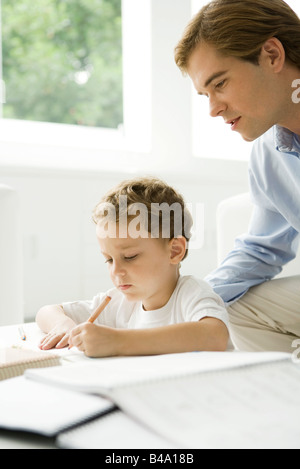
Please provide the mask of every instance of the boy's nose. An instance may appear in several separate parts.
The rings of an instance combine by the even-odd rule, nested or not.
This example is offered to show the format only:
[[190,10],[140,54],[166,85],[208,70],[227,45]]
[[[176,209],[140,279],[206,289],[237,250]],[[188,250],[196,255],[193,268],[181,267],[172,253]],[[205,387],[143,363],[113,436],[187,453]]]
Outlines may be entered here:
[[113,268],[113,275],[116,276],[124,276],[125,272],[125,270],[122,264],[120,263],[115,262]]

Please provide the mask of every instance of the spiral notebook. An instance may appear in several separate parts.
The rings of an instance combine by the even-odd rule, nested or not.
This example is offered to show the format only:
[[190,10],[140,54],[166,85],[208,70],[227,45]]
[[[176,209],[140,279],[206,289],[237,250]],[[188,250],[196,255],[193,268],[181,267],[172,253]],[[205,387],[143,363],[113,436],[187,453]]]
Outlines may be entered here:
[[108,400],[99,396],[92,396],[54,387],[28,380],[24,376],[20,376],[0,382],[0,428],[8,430],[31,432],[48,437],[53,437],[66,430],[108,413],[116,407]]
[[[109,396],[116,405],[127,414],[150,429],[157,435],[179,448],[300,448],[300,365],[292,362],[291,355],[278,353],[214,353],[177,354],[164,356],[100,360],[90,365],[78,364],[68,366],[64,374],[60,368],[55,367],[48,370],[28,370],[26,374],[28,378],[90,393],[97,393]],[[69,434],[68,444],[76,444],[75,434]]]
[[170,378],[177,376],[183,377],[190,374],[236,367],[240,368],[252,364],[257,364],[277,360],[282,360],[290,359],[290,355],[278,353],[206,352],[193,352],[189,353],[183,353],[151,356],[121,357],[94,359],[87,362],[80,362],[71,364],[66,367],[55,367],[48,369],[26,370],[25,376],[30,379],[82,392],[100,394],[109,397],[115,389],[133,384]]
[[17,347],[8,347],[4,348],[0,348],[0,381],[17,376],[22,375],[27,368],[40,368],[60,365],[60,357],[54,354],[45,352],[26,349],[22,349]]

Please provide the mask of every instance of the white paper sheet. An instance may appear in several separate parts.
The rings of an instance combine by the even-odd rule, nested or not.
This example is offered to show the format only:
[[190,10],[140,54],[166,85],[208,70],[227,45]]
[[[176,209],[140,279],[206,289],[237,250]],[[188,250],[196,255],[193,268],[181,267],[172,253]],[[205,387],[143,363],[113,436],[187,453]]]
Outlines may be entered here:
[[141,419],[161,436],[166,436],[177,445],[188,448],[287,448],[296,449],[300,448],[300,366],[285,361],[238,369],[193,375],[182,379],[172,379],[117,389],[112,394],[114,401],[131,415]]

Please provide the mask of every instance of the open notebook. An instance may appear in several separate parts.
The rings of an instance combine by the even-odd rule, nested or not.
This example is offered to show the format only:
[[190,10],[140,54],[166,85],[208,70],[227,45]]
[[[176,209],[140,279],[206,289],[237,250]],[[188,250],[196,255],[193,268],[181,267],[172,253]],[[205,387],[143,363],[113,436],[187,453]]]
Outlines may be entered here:
[[[52,368],[48,370],[28,370],[26,374],[27,378],[54,384],[60,387],[107,395],[126,413],[178,448],[300,448],[300,429],[298,424],[300,416],[300,367],[292,362],[290,355],[277,353],[188,353],[162,356],[96,360],[93,364],[77,364],[68,366],[63,374],[61,368]],[[72,446],[72,433],[68,434],[68,445]]]
[[100,394],[108,397],[115,389],[129,385],[170,378],[179,376],[183,378],[190,374],[201,373],[215,370],[244,367],[248,365],[262,363],[277,360],[290,360],[290,355],[278,353],[255,353],[193,352],[189,353],[170,354],[164,355],[95,359],[88,362],[80,362],[63,367],[56,367],[46,370],[26,370],[25,376],[30,379],[82,392]]

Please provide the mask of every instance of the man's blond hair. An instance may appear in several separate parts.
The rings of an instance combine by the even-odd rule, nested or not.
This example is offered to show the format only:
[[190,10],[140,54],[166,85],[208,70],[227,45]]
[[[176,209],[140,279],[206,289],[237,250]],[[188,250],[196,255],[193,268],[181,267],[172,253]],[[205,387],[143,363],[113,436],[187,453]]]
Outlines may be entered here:
[[187,71],[189,59],[192,53],[199,44],[203,42],[211,45],[224,55],[234,57],[251,62],[258,65],[262,46],[270,37],[275,37],[281,41],[286,53],[286,58],[300,69],[300,20],[294,11],[282,0],[213,0],[201,9],[190,22],[175,49],[175,62],[185,75]]

